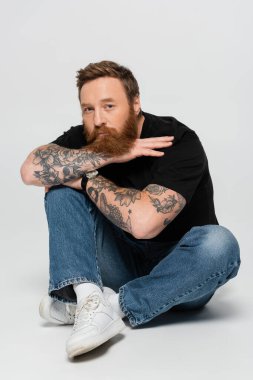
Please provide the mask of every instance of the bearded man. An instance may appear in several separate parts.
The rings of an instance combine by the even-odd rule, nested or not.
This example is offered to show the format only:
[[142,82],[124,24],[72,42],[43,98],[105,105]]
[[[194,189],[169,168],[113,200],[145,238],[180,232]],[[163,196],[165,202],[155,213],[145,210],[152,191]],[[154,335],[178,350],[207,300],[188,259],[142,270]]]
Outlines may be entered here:
[[102,61],[97,63],[92,63],[77,72],[77,84],[83,124],[71,128],[51,143],[36,148],[28,155],[21,168],[21,176],[25,184],[45,187],[44,199],[49,231],[50,275],[48,293],[41,301],[39,311],[42,317],[51,322],[75,325],[66,345],[67,355],[72,358],[94,349],[122,331],[125,326],[123,319],[128,320],[130,327],[137,327],[172,309],[181,310],[198,309],[206,305],[218,288],[237,275],[240,264],[240,249],[235,236],[225,227],[219,225],[215,212],[213,196],[213,186],[206,155],[199,138],[195,132],[172,116],[158,116],[142,111],[138,84],[130,69],[111,61]]

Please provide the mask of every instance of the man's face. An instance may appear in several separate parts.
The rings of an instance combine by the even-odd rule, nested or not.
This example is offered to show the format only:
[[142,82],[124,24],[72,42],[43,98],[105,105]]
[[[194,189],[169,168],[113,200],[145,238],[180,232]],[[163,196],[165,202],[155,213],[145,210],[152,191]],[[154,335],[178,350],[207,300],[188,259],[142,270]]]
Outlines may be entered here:
[[85,134],[87,142],[91,150],[95,152],[100,152],[107,153],[113,156],[121,155],[129,151],[138,134],[137,123],[138,123],[137,114],[139,107],[139,100],[135,101],[133,104],[129,105],[125,90],[120,80],[116,78],[107,77],[103,77],[88,82],[83,85],[80,94],[80,100]]

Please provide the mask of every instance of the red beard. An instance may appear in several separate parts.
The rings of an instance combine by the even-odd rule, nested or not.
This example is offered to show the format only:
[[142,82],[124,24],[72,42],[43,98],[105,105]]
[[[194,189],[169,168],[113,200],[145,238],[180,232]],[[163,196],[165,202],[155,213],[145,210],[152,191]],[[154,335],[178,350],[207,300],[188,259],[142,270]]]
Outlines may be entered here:
[[[125,122],[122,130],[118,132],[115,128],[101,127],[95,127],[94,131],[89,134],[85,128],[84,124],[84,131],[87,142],[89,149],[93,152],[100,153],[104,153],[108,154],[113,157],[122,155],[128,153],[137,137],[138,133],[137,122],[137,116],[135,115],[133,107],[130,107],[129,112],[129,116]],[[98,135],[101,133],[107,133],[104,135]]]

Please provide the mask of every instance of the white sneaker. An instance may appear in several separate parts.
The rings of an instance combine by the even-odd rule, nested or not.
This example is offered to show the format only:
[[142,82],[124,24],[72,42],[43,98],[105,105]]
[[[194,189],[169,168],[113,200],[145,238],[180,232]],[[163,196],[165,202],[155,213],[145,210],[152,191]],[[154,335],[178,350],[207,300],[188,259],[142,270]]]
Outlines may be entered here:
[[75,316],[76,306],[75,304],[67,303],[54,299],[51,297],[47,295],[45,295],[42,299],[39,306],[39,313],[42,318],[52,323],[61,324],[73,324]]
[[97,347],[122,331],[125,327],[125,325],[121,318],[116,314],[107,299],[100,292],[94,291],[79,304],[77,306],[73,331],[66,344],[66,349],[69,359],[87,352]]
[[[42,318],[49,322],[56,324],[66,325],[74,324],[75,315],[76,309],[76,304],[66,303],[53,298],[46,294],[42,299],[39,306],[39,313]],[[108,299],[110,295],[115,294],[115,292],[110,288],[104,286],[103,293],[105,298]]]

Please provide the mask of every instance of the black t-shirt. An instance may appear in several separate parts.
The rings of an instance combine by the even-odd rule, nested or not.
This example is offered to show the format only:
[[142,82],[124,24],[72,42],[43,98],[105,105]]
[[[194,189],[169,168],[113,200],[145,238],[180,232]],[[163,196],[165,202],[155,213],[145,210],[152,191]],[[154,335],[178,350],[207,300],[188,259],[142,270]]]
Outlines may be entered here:
[[[183,124],[173,117],[158,116],[143,112],[145,118],[142,129],[140,138],[167,136],[174,135],[174,140],[173,145],[167,148],[157,149],[166,153],[161,157],[140,157],[125,163],[111,164],[98,169],[101,175],[113,181],[116,185],[127,188],[133,188],[141,190],[150,184],[158,184],[175,191],[181,194],[186,200],[186,205],[173,221],[158,235],[150,240],[157,241],[178,241],[188,231],[194,226],[199,226],[209,224],[219,224],[215,214],[213,195],[213,186],[208,165],[208,160],[203,147],[195,131]],[[62,135],[52,142],[66,148],[77,149],[86,145],[86,141],[83,132],[83,125],[78,125],[71,128]],[[130,239],[135,239],[133,236],[125,232]]]

